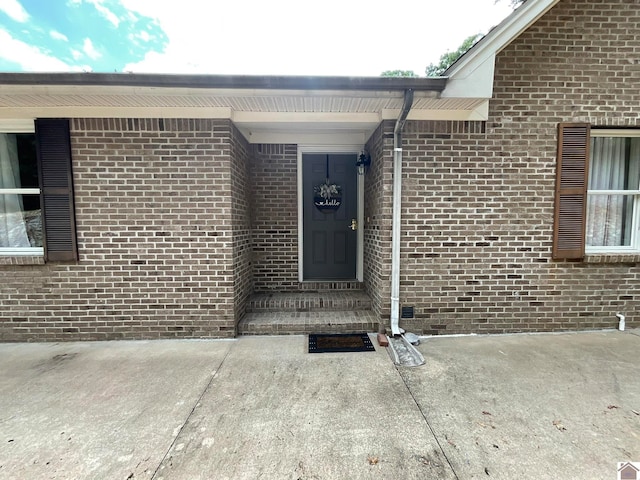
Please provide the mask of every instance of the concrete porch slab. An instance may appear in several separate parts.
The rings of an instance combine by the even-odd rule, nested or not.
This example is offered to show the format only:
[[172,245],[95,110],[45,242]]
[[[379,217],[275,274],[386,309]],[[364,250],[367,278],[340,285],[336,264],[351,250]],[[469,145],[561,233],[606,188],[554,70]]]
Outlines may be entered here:
[[152,478],[169,447],[234,342],[230,341],[138,341],[44,344],[0,344],[0,478],[23,479],[65,478],[70,479],[131,479]]
[[348,479],[382,478],[421,479],[427,478],[453,479],[453,474],[415,404],[384,349],[375,352],[308,355],[306,336],[283,337],[243,337],[225,361],[225,368],[215,378],[160,468],[158,478],[189,480],[207,479],[304,478]]
[[399,370],[445,451],[458,478],[514,479],[519,478],[562,479],[577,478],[616,478],[617,462],[640,461],[640,381],[638,357],[640,338],[627,332],[609,332],[494,336],[423,339],[419,348],[426,360],[425,367]]
[[633,331],[595,333],[442,338],[424,339],[419,347],[427,363],[417,368],[395,368],[385,349],[364,353],[306,354],[306,336],[244,337],[234,341],[172,341],[47,344],[0,344],[0,478],[187,479],[375,478],[414,479],[615,478],[617,462],[640,462],[640,378],[637,374],[640,339]]

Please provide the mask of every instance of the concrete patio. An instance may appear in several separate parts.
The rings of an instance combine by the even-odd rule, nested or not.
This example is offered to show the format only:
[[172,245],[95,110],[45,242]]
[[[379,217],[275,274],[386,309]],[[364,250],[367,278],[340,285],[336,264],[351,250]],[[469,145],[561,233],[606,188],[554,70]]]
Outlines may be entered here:
[[617,462],[640,461],[640,377],[636,369],[640,340],[637,332],[607,331],[586,333],[425,338],[419,348],[427,363],[419,368],[395,368],[384,348],[364,353],[306,354],[306,336],[244,337],[229,341],[198,341],[194,340],[47,344],[0,344],[0,478],[131,479],[275,479],[388,478],[392,479],[549,478],[616,478]]

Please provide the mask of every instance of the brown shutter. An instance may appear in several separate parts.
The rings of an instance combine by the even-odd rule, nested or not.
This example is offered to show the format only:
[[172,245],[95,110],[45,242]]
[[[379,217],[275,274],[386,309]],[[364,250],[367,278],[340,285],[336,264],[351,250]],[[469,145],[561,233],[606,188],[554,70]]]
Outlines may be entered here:
[[78,259],[75,226],[75,218],[73,196],[73,178],[72,174],[69,121],[65,119],[38,119],[35,123],[40,177],[41,197],[41,204],[43,215],[44,247],[46,261],[73,261]]
[[553,249],[553,259],[580,259],[584,257],[588,170],[590,135],[590,124],[560,124],[558,130],[558,146],[554,228]]

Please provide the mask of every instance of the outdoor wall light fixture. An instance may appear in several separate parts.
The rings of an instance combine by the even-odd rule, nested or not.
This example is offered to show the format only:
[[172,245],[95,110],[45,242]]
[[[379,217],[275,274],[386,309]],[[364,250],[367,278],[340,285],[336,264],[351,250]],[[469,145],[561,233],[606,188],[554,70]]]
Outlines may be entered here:
[[371,158],[369,153],[365,150],[360,152],[357,158],[356,166],[357,166],[359,176],[360,175],[364,175],[371,164]]

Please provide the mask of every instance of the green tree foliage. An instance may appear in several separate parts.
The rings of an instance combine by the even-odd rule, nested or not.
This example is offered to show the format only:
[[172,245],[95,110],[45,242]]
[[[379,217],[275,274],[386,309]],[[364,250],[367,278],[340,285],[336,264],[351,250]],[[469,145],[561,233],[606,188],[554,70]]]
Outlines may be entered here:
[[410,70],[388,70],[381,73],[382,78],[383,77],[418,77],[418,76],[414,71]]
[[426,75],[429,77],[441,76],[443,72],[474,45],[482,36],[482,34],[476,34],[465,39],[458,49],[452,52],[447,52],[441,55],[439,62],[435,64],[433,62],[426,67]]
[[[476,34],[467,38],[458,49],[453,52],[447,52],[440,57],[440,61],[436,64],[431,64],[426,67],[426,75],[429,77],[439,76],[443,74],[443,72],[472,47],[482,36],[482,34]],[[528,0],[509,0],[510,6],[515,9]],[[496,4],[497,3],[503,0],[495,0]]]
[[[450,66],[472,47],[483,35],[481,34],[476,34],[465,39],[458,49],[452,52],[447,52],[442,55],[438,63],[432,63],[427,66],[425,74],[429,77],[434,77],[442,75],[446,69]],[[419,77],[411,70],[388,70],[381,73],[381,77]],[[511,7],[515,9],[528,0],[508,0]],[[504,0],[495,0],[496,4]]]

